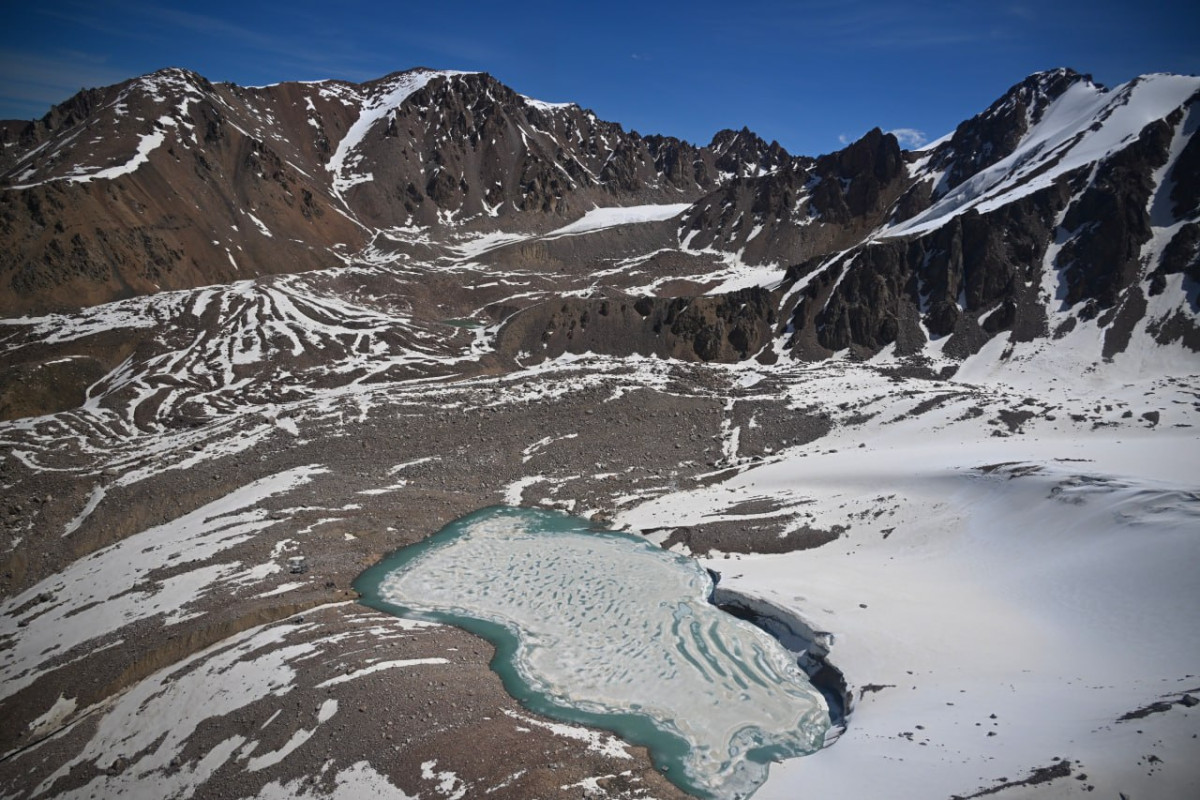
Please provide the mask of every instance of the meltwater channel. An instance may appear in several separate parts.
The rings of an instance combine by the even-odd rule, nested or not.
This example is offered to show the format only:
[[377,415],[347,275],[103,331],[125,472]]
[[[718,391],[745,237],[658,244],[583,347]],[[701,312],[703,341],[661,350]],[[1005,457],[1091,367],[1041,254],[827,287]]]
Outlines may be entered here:
[[354,582],[365,604],[392,613],[456,625],[489,639],[498,649],[492,664],[510,693],[530,709],[557,718],[612,730],[627,740],[647,747],[666,776],[690,794],[722,800],[748,797],[766,779],[769,762],[810,753],[820,748],[830,724],[827,704],[788,651],[764,631],[719,609],[708,601],[714,585],[706,571],[691,559],[663,550],[636,536],[599,530],[586,521],[555,512],[495,506],[458,519],[427,540],[393,553]]

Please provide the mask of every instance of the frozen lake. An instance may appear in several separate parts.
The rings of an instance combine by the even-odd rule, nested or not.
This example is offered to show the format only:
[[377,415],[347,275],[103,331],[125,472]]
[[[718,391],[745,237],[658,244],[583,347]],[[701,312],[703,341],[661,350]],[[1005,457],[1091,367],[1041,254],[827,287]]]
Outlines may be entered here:
[[529,708],[549,716],[613,730],[627,740],[649,747],[659,767],[682,788],[701,797],[746,798],[766,779],[768,763],[819,750],[829,725],[828,706],[789,653],[767,633],[716,608],[708,602],[713,582],[695,561],[660,549],[636,536],[596,530],[589,522],[554,512],[495,506],[456,520],[427,541],[396,552],[363,574],[355,583],[366,604],[395,613],[457,625],[487,638],[498,647],[493,665],[509,691]]

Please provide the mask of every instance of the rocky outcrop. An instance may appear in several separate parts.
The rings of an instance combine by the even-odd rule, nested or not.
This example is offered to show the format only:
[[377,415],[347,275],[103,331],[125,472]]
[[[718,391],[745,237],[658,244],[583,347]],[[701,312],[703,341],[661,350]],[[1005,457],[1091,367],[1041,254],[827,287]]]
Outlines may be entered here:
[[[970,356],[992,337],[1003,334],[1013,343],[1068,334],[1079,322],[1094,322],[1103,334],[1102,358],[1122,353],[1150,309],[1147,298],[1165,292],[1169,276],[1182,273],[1191,280],[1198,273],[1194,193],[1178,186],[1197,184],[1189,154],[1197,151],[1184,122],[1196,96],[1123,138],[1120,147],[1082,145],[1126,104],[1138,103],[1136,80],[1112,95],[1109,107],[1097,102],[1096,120],[1076,121],[1070,135],[1042,131],[1033,146],[1022,139],[1064,92],[1088,78],[1063,69],[1027,78],[983,114],[961,125],[953,137],[921,159],[912,184],[896,205],[890,224],[909,221],[910,234],[878,236],[835,257],[811,257],[790,269],[784,285],[791,286],[787,345],[799,357],[820,358],[845,349],[868,357],[893,344],[898,354],[915,353],[928,339],[950,337],[939,352],[956,357]],[[1160,341],[1194,341],[1195,302],[1188,300],[1179,312],[1147,323]],[[1058,165],[1075,146],[1094,155],[1091,161],[1074,155],[1067,170]],[[1081,91],[1103,101],[1106,91],[1089,83]],[[1024,149],[1011,167],[995,169],[1020,146]],[[991,171],[951,195],[950,190],[989,167]],[[1058,135],[1060,144],[1047,149],[1044,137]]]
[[753,357],[771,342],[778,297],[765,289],[753,288],[724,295],[670,298],[617,296],[591,299],[569,299],[538,304],[515,315],[502,327],[497,338],[497,350],[526,364],[569,353],[593,353],[613,355],[651,355],[691,361],[733,362]]
[[[1177,218],[1196,217],[1200,212],[1200,137],[1193,135],[1188,140],[1169,174],[1171,185],[1170,201],[1172,205],[1171,212]],[[1191,99],[1190,104],[1193,108],[1200,101],[1200,94]]]
[[875,128],[843,150],[824,156],[817,160],[810,172],[816,181],[810,200],[810,216],[815,216],[826,222],[845,226],[856,220],[868,219],[873,223],[895,197],[890,192],[905,175],[901,152],[895,136],[883,133],[879,128]]
[[1065,68],[1033,74],[1011,88],[983,112],[958,125],[949,141],[935,151],[931,165],[933,169],[944,171],[944,178],[937,190],[938,194],[944,194],[977,173],[1011,155],[1031,126],[1040,121],[1049,105],[1075,83],[1092,81],[1090,77]]
[[[1153,173],[1166,163],[1174,126],[1162,119],[1146,126],[1137,140],[1100,165],[1092,176],[1080,176],[1080,182],[1087,181],[1086,187],[1071,205],[1062,221],[1062,227],[1071,237],[1059,253],[1057,261],[1066,285],[1065,302],[1070,305],[1085,303],[1084,315],[1089,317],[1116,304],[1119,295],[1139,277],[1142,245],[1151,238],[1150,203],[1154,189]],[[1181,114],[1173,121],[1178,124]]]
[[726,129],[715,134],[708,147],[715,157],[714,165],[720,172],[732,177],[755,177],[772,173],[791,164],[793,159],[784,148],[774,141],[769,144],[744,126],[740,131]]
[[876,128],[845,149],[816,159],[799,157],[786,160],[766,175],[736,178],[697,202],[681,221],[680,238],[687,248],[737,251],[747,263],[788,263],[851,246],[884,220],[893,204],[909,186],[901,151],[895,137]]

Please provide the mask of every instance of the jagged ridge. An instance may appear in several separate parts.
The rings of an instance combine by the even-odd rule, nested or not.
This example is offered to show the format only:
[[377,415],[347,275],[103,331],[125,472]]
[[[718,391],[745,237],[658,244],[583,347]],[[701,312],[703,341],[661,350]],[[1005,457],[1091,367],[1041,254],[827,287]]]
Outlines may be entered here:
[[[627,131],[576,105],[542,103],[520,95],[486,74],[414,69],[362,84],[334,81],[249,88],[213,83],[185,70],[168,69],[111,88],[86,90],[33,123],[4,123],[0,203],[8,313],[89,304],[135,294],[343,264],[358,251],[386,260],[399,232],[423,228],[427,243],[465,231],[545,232],[598,206],[690,202],[672,240],[662,225],[615,245],[611,235],[524,244],[487,253],[485,263],[539,272],[548,285],[575,262],[595,269],[614,253],[628,262],[641,252],[662,286],[686,258],[790,267],[776,286],[785,350],[809,359],[848,349],[867,356],[892,346],[900,354],[972,355],[1001,332],[1013,343],[1086,332],[1109,358],[1127,348],[1135,332],[1196,348],[1200,231],[1200,146],[1196,145],[1198,79],[1167,75],[1145,76],[1110,91],[1066,68],[1031,75],[940,143],[910,154],[878,128],[836,154],[799,158],[745,130],[719,132],[707,146]],[[742,347],[703,347],[700,351],[745,358]]]

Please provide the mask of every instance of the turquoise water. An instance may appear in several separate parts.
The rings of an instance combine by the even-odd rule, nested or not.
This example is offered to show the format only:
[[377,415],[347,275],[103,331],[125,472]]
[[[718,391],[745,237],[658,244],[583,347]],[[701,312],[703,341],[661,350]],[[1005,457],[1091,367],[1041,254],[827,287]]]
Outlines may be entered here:
[[426,541],[395,552],[354,582],[367,605],[397,614],[456,625],[490,640],[498,650],[492,665],[510,693],[530,709],[546,716],[614,731],[624,739],[649,748],[657,766],[686,792],[722,800],[747,797],[766,779],[768,762],[819,750],[829,723],[826,703],[785,649],[765,632],[718,609],[707,601],[713,587],[707,573],[693,560],[660,549],[636,536],[597,530],[586,521],[555,512],[495,506],[458,519]]

